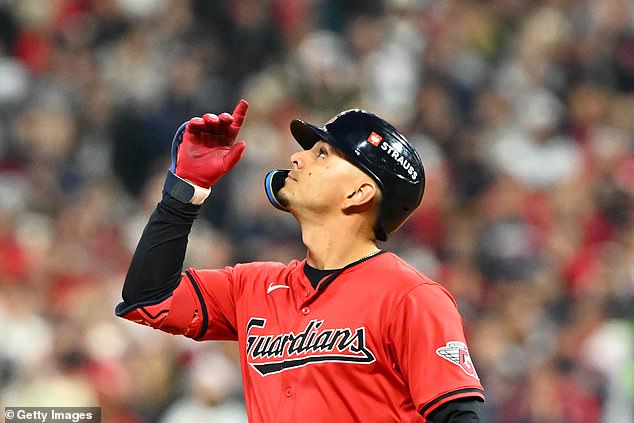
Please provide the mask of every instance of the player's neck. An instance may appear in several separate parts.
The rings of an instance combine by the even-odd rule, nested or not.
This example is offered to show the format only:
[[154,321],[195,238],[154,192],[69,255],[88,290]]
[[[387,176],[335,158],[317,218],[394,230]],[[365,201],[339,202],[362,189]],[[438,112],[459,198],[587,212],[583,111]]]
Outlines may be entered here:
[[353,231],[340,226],[331,226],[332,230],[326,229],[322,226],[307,227],[303,226],[302,231],[303,242],[307,248],[307,258],[308,264],[317,269],[338,269],[343,267],[379,250],[374,240],[369,237],[361,236],[359,231]]

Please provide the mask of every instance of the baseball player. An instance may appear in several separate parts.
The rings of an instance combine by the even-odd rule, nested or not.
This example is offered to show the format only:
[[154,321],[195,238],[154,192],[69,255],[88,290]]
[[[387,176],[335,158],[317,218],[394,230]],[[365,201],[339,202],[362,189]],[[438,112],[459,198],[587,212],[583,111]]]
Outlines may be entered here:
[[287,263],[253,262],[217,269],[182,269],[190,229],[212,186],[239,161],[246,143],[235,141],[249,105],[241,99],[233,113],[209,114],[191,119],[179,128],[172,143],[172,163],[167,175],[162,198],[144,230],[132,260],[123,289],[123,301],[116,307],[117,316],[167,332],[199,340],[234,340],[239,342],[243,388],[250,422],[479,422],[483,390],[467,348],[460,317],[454,299],[442,286],[413,269],[395,254],[382,250],[376,245],[398,229],[420,204],[424,189],[424,170],[418,153],[393,126],[363,109],[341,112],[322,127],[298,120],[291,121],[290,130],[302,149],[290,157],[290,170],[272,170],[265,178],[265,191],[272,205],[293,215],[300,225],[303,242],[307,249],[306,258]]

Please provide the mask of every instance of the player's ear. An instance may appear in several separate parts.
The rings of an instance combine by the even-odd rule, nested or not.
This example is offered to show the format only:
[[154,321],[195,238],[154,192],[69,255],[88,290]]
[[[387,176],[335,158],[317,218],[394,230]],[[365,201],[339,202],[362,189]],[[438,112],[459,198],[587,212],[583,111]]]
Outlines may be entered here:
[[345,199],[342,204],[342,209],[345,212],[353,212],[367,209],[372,207],[373,201],[377,195],[378,188],[374,182],[367,181],[363,181],[348,191]]

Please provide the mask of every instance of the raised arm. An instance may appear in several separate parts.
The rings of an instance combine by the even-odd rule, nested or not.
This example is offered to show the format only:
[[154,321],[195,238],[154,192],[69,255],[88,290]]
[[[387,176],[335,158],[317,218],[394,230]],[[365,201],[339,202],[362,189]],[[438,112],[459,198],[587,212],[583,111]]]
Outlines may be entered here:
[[[116,315],[160,328],[166,314],[165,308],[172,305],[168,300],[181,281],[182,267],[190,231],[201,205],[208,196],[213,185],[239,161],[246,146],[245,142],[236,142],[236,138],[245,117],[248,106],[247,101],[241,100],[235,108],[233,114],[223,113],[219,115],[209,114],[194,118],[185,123],[177,130],[172,143],[172,161],[166,177],[162,199],[151,216],[139,241],[125,279],[122,294],[123,302],[117,306]],[[158,305],[154,310],[148,309]]]

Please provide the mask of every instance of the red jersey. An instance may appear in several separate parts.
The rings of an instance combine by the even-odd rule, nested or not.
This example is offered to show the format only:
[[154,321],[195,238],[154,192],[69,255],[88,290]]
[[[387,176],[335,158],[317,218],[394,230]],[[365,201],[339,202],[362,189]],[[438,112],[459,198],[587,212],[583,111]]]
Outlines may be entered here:
[[243,383],[248,416],[250,422],[293,422],[356,421],[397,422],[420,421],[439,406],[449,401],[466,397],[484,398],[482,388],[467,349],[460,316],[454,299],[442,286],[425,277],[392,253],[383,253],[346,268],[334,277],[325,277],[315,290],[303,271],[304,260],[289,263],[257,262],[214,270],[187,270],[171,296],[158,305],[139,307],[123,317],[175,334],[182,334],[198,340],[235,340],[239,341]]

